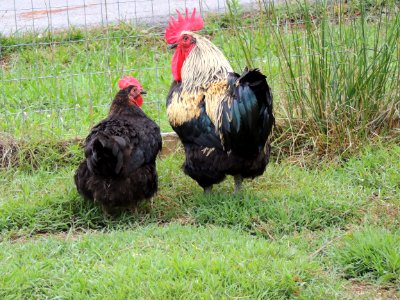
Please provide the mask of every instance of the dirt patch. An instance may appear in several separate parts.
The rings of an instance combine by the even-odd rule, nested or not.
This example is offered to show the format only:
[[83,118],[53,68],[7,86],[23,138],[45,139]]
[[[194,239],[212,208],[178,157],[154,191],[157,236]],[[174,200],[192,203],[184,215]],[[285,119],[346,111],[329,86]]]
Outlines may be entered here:
[[18,142],[9,137],[5,136],[0,136],[0,169],[5,168],[12,167],[14,163],[14,161],[18,153]]
[[13,58],[13,52],[18,48],[14,47],[16,48],[8,48],[6,52],[4,49],[1,49],[0,52],[0,68],[4,71],[2,72],[7,71],[10,69],[11,61]]
[[5,68],[7,65],[7,61],[6,57],[2,56],[0,56],[0,66],[1,68]]
[[[75,138],[70,140],[58,141],[37,141],[33,142],[21,140],[16,140],[9,136],[5,135],[0,135],[0,169],[15,167],[17,167],[23,164],[28,164],[34,168],[38,167],[42,160],[48,159],[47,151],[51,149],[53,153],[56,152],[60,155],[56,155],[57,161],[54,161],[55,164],[70,164],[73,159],[77,159],[69,150],[72,145],[78,145],[82,146],[84,139],[80,138]],[[181,144],[177,135],[174,132],[162,134],[163,144],[163,148],[160,154],[161,158],[177,152],[181,149]]]
[[162,133],[162,141],[163,143],[162,148],[163,146],[161,153],[160,152],[160,157],[164,157],[174,153],[178,151],[181,147],[181,143],[177,134],[173,132],[168,132],[170,133]]
[[6,240],[11,243],[19,243],[23,244],[28,242],[35,241],[42,239],[54,238],[59,240],[66,241],[76,241],[87,235],[92,235],[97,234],[102,232],[94,230],[70,230],[70,231],[51,233],[47,232],[39,233],[35,233],[28,235],[15,235]]
[[400,207],[394,203],[393,203],[378,199],[374,202],[372,207],[371,210],[374,224],[382,224],[382,222],[384,226],[388,228],[397,228],[400,223]]
[[349,292],[353,295],[356,296],[355,299],[360,299],[389,300],[400,300],[400,291],[396,291],[395,287],[384,287],[372,284],[365,282],[355,280],[350,282],[350,284],[348,287]]
[[[55,164],[59,165],[66,164],[70,164],[72,159],[76,159],[69,149],[73,145],[81,144],[82,140],[77,138],[75,139],[60,141],[37,141],[33,142],[25,140],[18,140],[6,135],[0,135],[0,169],[16,167],[24,165],[28,165],[35,169],[45,160],[53,159]],[[53,154],[57,153],[58,155],[49,156],[49,151]]]

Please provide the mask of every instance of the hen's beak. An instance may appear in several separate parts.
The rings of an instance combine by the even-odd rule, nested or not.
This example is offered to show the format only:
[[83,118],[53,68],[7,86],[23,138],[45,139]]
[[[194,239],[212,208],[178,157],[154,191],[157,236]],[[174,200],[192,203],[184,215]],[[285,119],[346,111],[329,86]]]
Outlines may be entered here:
[[169,49],[173,49],[177,47],[177,45],[179,44],[175,43],[168,46]]
[[144,90],[142,90],[141,89],[140,94],[144,95],[142,94],[146,94],[148,93]]

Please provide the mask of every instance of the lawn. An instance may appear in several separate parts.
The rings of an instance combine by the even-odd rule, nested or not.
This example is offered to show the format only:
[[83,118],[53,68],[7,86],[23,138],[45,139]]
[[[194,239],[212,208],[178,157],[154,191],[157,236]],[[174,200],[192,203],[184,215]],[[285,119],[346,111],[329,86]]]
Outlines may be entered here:
[[243,192],[232,196],[234,181],[230,178],[216,188],[212,195],[208,196],[189,178],[183,175],[179,167],[183,160],[181,150],[158,160],[161,187],[156,197],[151,201],[141,204],[135,213],[128,212],[114,217],[104,216],[101,209],[85,201],[76,193],[72,178],[77,163],[53,165],[45,161],[37,170],[27,166],[1,171],[2,189],[0,193],[0,230],[2,239],[0,255],[1,299],[32,298],[102,298],[105,294],[114,299],[178,297],[189,298],[224,298],[241,297],[282,299],[297,298],[359,299],[355,292],[368,299],[382,294],[395,299],[400,283],[400,172],[400,147],[396,145],[365,147],[358,155],[345,162],[322,161],[318,166],[301,166],[302,162],[293,163],[293,158],[269,165],[264,175],[253,181],[246,181]]
[[64,32],[27,33],[0,38],[0,127],[0,299],[312,299],[400,299],[400,116],[399,61],[400,19],[398,1],[369,1],[334,2],[331,6],[299,6],[261,7],[258,13],[242,11],[234,1],[226,15],[208,15],[202,34],[206,35],[227,54],[235,69],[239,70],[247,64],[261,68],[273,89],[277,123],[272,140],[272,157],[265,173],[252,181],[245,181],[242,192],[234,195],[232,177],[215,187],[212,194],[204,195],[201,188],[182,172],[183,152],[180,147],[157,160],[159,191],[151,201],[141,203],[136,209],[113,216],[104,215],[100,208],[78,196],[72,177],[84,154],[77,139],[86,136],[90,127],[105,116],[116,90],[117,80],[124,74],[134,74],[148,92],[142,109],[166,131],[172,131],[165,116],[165,98],[172,79],[169,66],[172,55],[163,40],[163,27],[137,27],[127,23],[85,30],[74,28]]

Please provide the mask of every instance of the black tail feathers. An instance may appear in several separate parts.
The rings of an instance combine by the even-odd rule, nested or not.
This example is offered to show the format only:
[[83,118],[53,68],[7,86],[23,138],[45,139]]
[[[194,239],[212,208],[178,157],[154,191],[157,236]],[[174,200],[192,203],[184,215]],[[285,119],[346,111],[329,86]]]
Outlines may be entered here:
[[246,67],[241,76],[232,72],[228,78],[228,83],[230,83],[231,97],[231,102],[226,101],[223,105],[222,125],[221,128],[223,136],[225,149],[230,150],[243,156],[252,156],[263,150],[274,123],[274,118],[272,110],[273,103],[272,98],[272,94],[265,75],[261,73],[258,69],[247,69]]
[[104,176],[114,176],[120,174],[123,166],[124,156],[124,150],[127,144],[125,140],[121,137],[117,136],[112,136],[101,133],[93,139],[91,143],[87,145],[85,153],[87,160],[88,168],[92,173]]

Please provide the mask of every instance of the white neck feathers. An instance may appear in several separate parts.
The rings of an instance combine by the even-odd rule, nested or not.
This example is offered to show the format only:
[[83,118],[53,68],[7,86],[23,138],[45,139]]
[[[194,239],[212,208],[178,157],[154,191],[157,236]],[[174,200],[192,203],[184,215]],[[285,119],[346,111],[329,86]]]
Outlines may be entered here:
[[196,38],[196,46],[191,51],[184,63],[182,69],[182,88],[189,91],[193,91],[203,86],[212,81],[217,80],[226,79],[229,72],[234,72],[228,61],[221,51],[209,40],[192,32],[185,32]]

